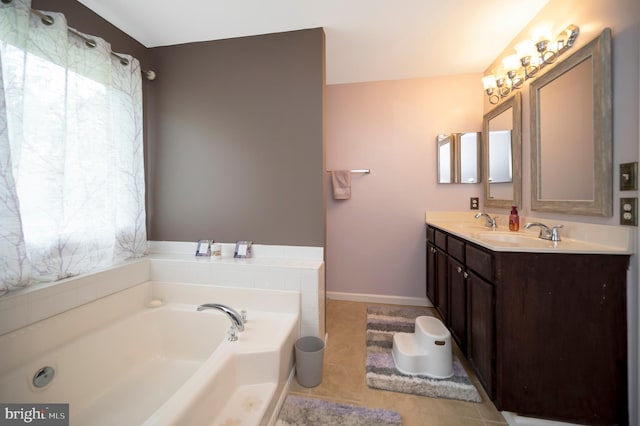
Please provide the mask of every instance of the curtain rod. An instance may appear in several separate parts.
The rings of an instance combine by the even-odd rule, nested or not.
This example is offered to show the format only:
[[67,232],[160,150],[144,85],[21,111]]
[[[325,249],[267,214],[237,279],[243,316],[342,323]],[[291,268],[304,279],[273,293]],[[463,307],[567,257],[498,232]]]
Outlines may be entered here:
[[[68,31],[74,35],[82,39],[88,47],[93,48],[97,46],[96,41],[88,37],[71,27],[67,27]],[[48,25],[53,25],[54,21],[53,17],[42,12],[38,10],[31,8],[31,12],[38,16],[41,20],[43,24]],[[142,75],[148,80],[153,81],[156,77],[156,73],[152,70],[141,70]],[[111,51],[110,54],[118,59],[122,65],[128,65],[129,61],[127,58],[116,53]],[[8,2],[3,0],[3,4]],[[8,1],[10,4],[11,0]]]

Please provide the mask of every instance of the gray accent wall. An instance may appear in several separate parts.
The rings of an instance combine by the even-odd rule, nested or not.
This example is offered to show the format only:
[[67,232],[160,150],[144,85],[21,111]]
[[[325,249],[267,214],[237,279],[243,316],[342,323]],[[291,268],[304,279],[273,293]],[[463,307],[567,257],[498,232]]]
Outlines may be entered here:
[[289,32],[154,48],[150,50],[150,64],[158,75],[149,101],[153,123],[148,128],[151,142],[147,154],[149,239],[161,241],[192,241],[211,238],[224,243],[247,239],[262,244],[325,246],[324,194],[323,102],[324,92],[324,31],[318,28]]

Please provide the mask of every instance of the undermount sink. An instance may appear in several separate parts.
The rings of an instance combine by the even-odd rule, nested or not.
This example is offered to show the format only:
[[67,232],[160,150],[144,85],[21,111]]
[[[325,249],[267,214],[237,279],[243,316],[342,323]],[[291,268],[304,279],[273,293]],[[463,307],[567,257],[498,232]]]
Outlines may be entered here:
[[545,241],[540,239],[535,235],[531,235],[513,232],[480,232],[476,233],[471,233],[472,237],[491,244],[506,245],[516,245],[525,244],[529,245],[544,244]]

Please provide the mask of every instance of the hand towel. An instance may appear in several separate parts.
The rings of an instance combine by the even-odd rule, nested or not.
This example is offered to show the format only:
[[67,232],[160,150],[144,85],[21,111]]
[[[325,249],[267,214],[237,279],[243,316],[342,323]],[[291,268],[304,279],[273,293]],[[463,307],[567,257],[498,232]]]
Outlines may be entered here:
[[336,200],[342,200],[349,199],[351,195],[351,172],[348,170],[339,170],[337,171],[333,171],[331,172],[333,191],[333,198]]

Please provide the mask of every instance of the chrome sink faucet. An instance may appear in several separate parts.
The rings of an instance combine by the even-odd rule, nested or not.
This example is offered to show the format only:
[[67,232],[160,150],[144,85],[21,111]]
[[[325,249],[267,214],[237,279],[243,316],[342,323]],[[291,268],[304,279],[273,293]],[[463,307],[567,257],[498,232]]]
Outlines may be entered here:
[[475,216],[476,219],[481,217],[485,217],[486,219],[486,226],[496,230],[497,226],[497,216],[493,218],[492,218],[486,213],[477,213]]
[[542,223],[537,222],[535,223],[528,223],[525,225],[525,229],[536,226],[542,228],[540,229],[539,238],[542,239],[556,242],[561,241],[559,230],[564,225],[556,225],[550,228],[546,225]]
[[244,325],[245,321],[244,316],[239,313],[231,307],[222,304],[212,303],[207,304],[202,304],[197,307],[197,311],[201,311],[207,309],[213,309],[218,310],[226,314],[230,320],[232,324],[230,329],[229,334],[228,340],[233,341],[237,340],[237,332],[241,332],[244,331]]

